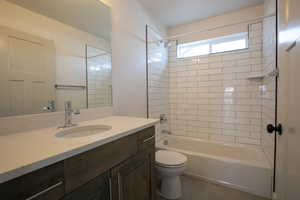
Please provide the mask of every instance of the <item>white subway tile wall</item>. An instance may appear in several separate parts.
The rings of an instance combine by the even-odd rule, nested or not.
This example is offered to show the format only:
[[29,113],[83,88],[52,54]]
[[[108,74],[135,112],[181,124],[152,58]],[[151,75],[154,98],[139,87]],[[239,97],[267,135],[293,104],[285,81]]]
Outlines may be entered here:
[[88,107],[90,108],[103,107],[112,106],[112,69],[111,54],[100,55],[102,56],[93,57],[88,59],[88,94]]
[[262,22],[249,25],[249,49],[224,53],[214,54],[204,56],[181,59],[176,59],[176,48],[175,41],[169,51],[169,63],[168,67],[169,71],[169,124],[171,133],[176,135],[208,139],[218,141],[246,144],[261,145],[262,119],[262,81],[248,80],[247,78],[250,74],[255,73],[261,74],[263,69],[262,64]]
[[[262,143],[263,149],[266,154],[269,161],[271,165],[273,165],[274,159],[274,150],[275,134],[271,135],[267,132],[265,127],[269,124],[274,124],[275,122],[275,81],[275,77],[268,77],[263,80],[262,111],[262,121],[263,125],[262,138]],[[265,19],[263,23],[263,71],[264,74],[268,74],[276,69],[276,16],[270,17]],[[276,3],[272,0],[267,3]]]
[[[167,119],[169,115],[169,90],[168,67],[167,69],[168,63],[168,50],[162,42],[148,42],[148,76],[149,80],[148,85],[149,83],[148,89],[149,89],[148,93],[149,97],[149,118],[160,118],[161,113],[165,115]],[[165,122],[157,126],[156,125],[158,137],[163,130],[169,130],[168,125],[168,121]],[[148,33],[151,34],[151,32]]]

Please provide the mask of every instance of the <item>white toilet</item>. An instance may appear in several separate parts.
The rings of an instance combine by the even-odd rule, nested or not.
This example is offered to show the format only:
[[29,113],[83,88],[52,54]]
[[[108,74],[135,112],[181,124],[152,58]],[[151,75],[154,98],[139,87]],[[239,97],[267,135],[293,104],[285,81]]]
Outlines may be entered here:
[[158,181],[158,192],[163,198],[168,199],[176,199],[180,198],[182,194],[181,189],[181,183],[180,176],[184,172],[187,160],[187,157],[184,155],[176,152],[161,150],[156,152],[156,169]]

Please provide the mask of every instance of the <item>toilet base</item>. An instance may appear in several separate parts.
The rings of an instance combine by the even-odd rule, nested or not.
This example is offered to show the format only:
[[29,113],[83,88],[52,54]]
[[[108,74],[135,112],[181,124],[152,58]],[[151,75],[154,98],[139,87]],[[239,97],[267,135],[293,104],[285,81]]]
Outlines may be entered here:
[[181,181],[179,176],[174,176],[172,177],[165,177],[162,179],[161,180],[161,185],[159,193],[163,198],[173,200],[178,199],[182,196],[181,185]]

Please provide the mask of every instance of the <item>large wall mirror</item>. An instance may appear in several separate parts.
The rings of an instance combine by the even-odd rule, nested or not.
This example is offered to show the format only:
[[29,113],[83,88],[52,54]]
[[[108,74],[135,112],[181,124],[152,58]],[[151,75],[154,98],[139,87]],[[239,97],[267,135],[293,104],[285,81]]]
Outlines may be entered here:
[[72,101],[73,109],[105,107],[112,106],[112,95],[111,28],[111,10],[99,0],[0,0],[0,90],[1,94],[0,107],[0,117],[53,112],[63,110],[65,101]]

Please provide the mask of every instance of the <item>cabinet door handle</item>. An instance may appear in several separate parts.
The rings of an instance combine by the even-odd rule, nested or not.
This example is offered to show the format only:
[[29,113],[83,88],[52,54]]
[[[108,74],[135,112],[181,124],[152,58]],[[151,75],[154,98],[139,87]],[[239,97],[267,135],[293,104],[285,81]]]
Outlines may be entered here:
[[109,181],[109,191],[110,189],[109,194],[110,192],[109,197],[110,195],[109,199],[112,200],[112,179],[110,176]]
[[153,136],[144,140],[143,143],[147,143],[149,141],[155,138],[155,135],[153,135]]
[[121,194],[122,196],[121,189],[121,183],[120,185],[121,181],[121,178],[119,174],[118,176],[118,191],[119,195],[118,193],[118,199],[121,200]]
[[53,185],[42,191],[37,193],[30,197],[25,199],[26,200],[31,200],[35,199],[35,198],[40,196],[53,189],[63,184],[63,181],[59,182],[57,184]]

